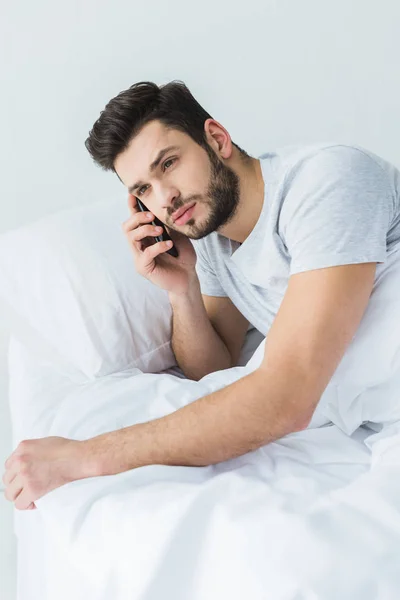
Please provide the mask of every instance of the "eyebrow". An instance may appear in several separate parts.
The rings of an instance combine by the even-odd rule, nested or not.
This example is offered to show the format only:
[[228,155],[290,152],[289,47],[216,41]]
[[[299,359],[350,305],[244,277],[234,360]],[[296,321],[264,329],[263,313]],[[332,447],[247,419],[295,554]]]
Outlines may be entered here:
[[[176,145],[172,145],[167,147],[160,150],[155,160],[151,164],[149,168],[150,173],[154,172],[165,155],[172,150],[176,150],[180,148]],[[133,194],[134,191],[143,185],[146,185],[141,181],[139,181],[134,184],[128,188],[129,193]]]

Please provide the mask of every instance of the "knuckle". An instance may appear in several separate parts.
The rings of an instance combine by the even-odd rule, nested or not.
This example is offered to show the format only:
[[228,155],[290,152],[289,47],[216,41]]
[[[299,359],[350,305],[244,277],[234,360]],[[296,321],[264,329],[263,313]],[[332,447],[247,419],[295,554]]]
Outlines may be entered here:
[[138,241],[152,234],[153,230],[152,226],[148,225],[142,225],[137,228],[133,233],[134,239]]
[[147,216],[147,212],[141,212],[138,216],[139,221],[142,223],[148,223],[149,221],[148,217]]
[[147,225],[139,225],[139,227],[137,229],[138,235],[139,233],[141,237],[148,234],[148,229]]
[[132,231],[131,234],[131,239],[134,241],[139,241],[143,235],[139,228],[137,229]]
[[27,490],[29,496],[37,495],[41,493],[40,485],[39,483],[32,481],[30,481],[27,486],[26,490]]
[[122,223],[122,228],[125,233],[129,233],[129,232],[134,226],[134,219],[129,219]]

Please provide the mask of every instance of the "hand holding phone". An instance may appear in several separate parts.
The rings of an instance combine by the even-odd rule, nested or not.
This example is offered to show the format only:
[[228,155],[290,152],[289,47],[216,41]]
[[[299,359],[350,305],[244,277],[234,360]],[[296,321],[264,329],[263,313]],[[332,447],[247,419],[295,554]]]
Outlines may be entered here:
[[[162,227],[162,231],[160,235],[156,235],[155,238],[156,242],[162,242],[172,240],[166,229],[164,224],[154,215],[154,220],[150,222],[154,226]],[[147,208],[139,198],[136,198],[137,205],[140,211],[145,213],[149,212]],[[172,256],[177,257],[179,256],[178,251],[174,245],[166,251]]]
[[[172,230],[173,240],[165,227],[165,225],[137,198],[129,193],[128,204],[131,214],[130,218],[122,224],[122,228],[127,238],[133,254],[136,270],[142,275],[163,289],[176,294],[186,293],[192,284],[199,281],[195,270],[196,256],[194,248],[189,238],[179,232]],[[168,246],[170,240],[174,245]]]

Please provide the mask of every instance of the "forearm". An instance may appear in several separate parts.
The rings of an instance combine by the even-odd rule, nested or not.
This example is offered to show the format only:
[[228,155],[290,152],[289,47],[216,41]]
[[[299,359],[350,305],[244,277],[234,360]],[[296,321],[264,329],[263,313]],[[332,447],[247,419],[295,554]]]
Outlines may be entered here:
[[172,326],[172,346],[177,362],[187,378],[198,380],[207,374],[215,371],[231,367],[231,356],[226,346],[213,327],[207,314],[201,294],[200,285],[196,275],[192,281],[187,294],[177,295],[170,293],[169,297],[173,311]]
[[233,383],[194,402],[164,417],[101,435],[83,442],[85,449],[85,460],[89,467],[89,476],[111,475],[139,467],[152,464],[202,466],[213,464],[245,454],[301,428],[285,407],[287,405],[279,394],[274,395],[273,385],[269,391],[263,375],[257,370]]

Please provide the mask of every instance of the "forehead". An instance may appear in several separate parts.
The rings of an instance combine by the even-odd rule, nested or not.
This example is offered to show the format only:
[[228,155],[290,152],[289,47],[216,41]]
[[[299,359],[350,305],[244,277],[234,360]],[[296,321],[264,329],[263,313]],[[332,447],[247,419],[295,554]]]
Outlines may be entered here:
[[176,145],[182,148],[188,145],[189,136],[182,132],[175,130],[169,129],[161,123],[155,121],[145,125],[140,131],[132,140],[126,150],[116,158],[114,165],[120,177],[127,186],[131,184],[134,179],[145,177],[148,173],[149,166],[156,157],[159,151],[164,148],[171,145]]

